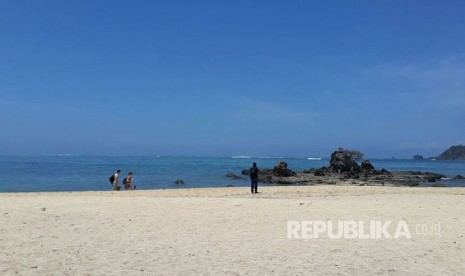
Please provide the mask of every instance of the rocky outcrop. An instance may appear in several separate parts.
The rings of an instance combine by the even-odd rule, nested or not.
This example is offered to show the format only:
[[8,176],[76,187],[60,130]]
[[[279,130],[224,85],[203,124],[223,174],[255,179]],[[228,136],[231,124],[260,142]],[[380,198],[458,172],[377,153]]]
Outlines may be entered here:
[[325,176],[330,174],[329,169],[325,167],[322,167],[322,168],[314,170],[313,174],[315,175],[313,176]]
[[295,176],[296,174],[295,172],[289,169],[288,168],[288,164],[285,162],[284,161],[280,161],[275,165],[273,169],[273,173],[275,176],[282,177],[286,177]]
[[436,158],[438,160],[465,160],[465,146],[461,145],[456,145],[458,146],[453,146],[448,149]]
[[363,171],[374,171],[375,169],[374,167],[369,160],[364,160],[361,165],[362,172]]
[[[392,186],[414,186],[427,185],[429,181],[434,183],[445,176],[441,174],[426,172],[414,171],[394,172],[390,172],[385,169],[376,170],[369,160],[362,161],[361,166],[349,155],[341,149],[332,153],[329,167],[314,168],[298,172],[290,170],[287,163],[282,161],[275,165],[273,169],[260,169],[259,174],[259,182],[282,185],[314,185],[318,184],[341,185],[354,185],[363,186],[367,185]],[[249,169],[242,170],[242,175],[249,175]]]
[[331,155],[330,165],[329,169],[334,172],[360,172],[361,170],[360,166],[357,163],[351,156],[349,153],[341,149],[338,150],[333,152]]
[[465,178],[464,176],[460,175],[456,175],[456,176],[452,178],[455,180],[464,180]]
[[182,180],[179,179],[174,182],[174,183],[178,185],[181,185],[186,183]]
[[[296,172],[295,176],[283,177],[275,176],[272,169],[262,169],[259,174],[259,182],[264,183],[282,185],[315,185],[319,184],[334,185],[359,185],[364,186],[368,185],[375,186],[412,186],[429,185],[426,183],[435,183],[445,175],[426,172],[409,171],[399,172],[390,172],[385,169],[377,170],[367,170],[359,173],[347,172],[342,173],[329,171],[329,168],[324,167],[319,169],[310,169],[303,172]],[[248,175],[248,170],[242,170],[243,175]]]
[[445,178],[446,176],[442,174],[432,173],[430,172],[426,172],[422,174],[427,181],[430,182],[437,182],[435,181],[442,179],[440,178]]

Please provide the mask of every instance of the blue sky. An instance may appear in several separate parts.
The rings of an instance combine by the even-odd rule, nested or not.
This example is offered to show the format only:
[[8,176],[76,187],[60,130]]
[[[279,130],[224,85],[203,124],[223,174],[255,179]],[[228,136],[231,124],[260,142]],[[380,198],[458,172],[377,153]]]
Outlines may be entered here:
[[332,150],[341,146],[360,150],[368,157],[411,157],[414,153],[433,157],[454,144],[465,144],[465,1],[157,1],[0,1],[0,154],[42,154],[65,153],[99,154],[220,155],[329,156]]

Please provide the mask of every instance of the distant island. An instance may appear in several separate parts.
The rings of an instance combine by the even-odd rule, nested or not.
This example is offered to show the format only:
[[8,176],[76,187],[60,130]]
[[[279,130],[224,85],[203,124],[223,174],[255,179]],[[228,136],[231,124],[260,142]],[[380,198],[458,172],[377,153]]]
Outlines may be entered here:
[[465,146],[461,145],[455,145],[457,146],[452,146],[444,152],[437,157],[435,158],[438,160],[465,160]]
[[422,160],[425,158],[421,155],[414,155],[413,158],[415,160]]

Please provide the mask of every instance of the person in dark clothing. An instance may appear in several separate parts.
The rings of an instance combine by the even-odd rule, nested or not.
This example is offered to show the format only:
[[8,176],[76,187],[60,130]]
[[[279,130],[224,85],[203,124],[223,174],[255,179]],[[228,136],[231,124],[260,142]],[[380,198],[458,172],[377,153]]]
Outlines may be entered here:
[[127,177],[123,179],[123,183],[125,187],[125,190],[135,190],[137,186],[133,185],[133,172],[129,172]]
[[250,172],[251,186],[251,193],[259,193],[257,192],[258,182],[258,176],[259,170],[256,163],[253,163],[252,169],[251,167],[249,171]]

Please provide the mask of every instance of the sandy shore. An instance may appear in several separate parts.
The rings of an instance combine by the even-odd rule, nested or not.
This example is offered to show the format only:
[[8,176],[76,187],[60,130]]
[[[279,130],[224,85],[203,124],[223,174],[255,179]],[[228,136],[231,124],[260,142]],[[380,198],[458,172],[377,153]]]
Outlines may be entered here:
[[[140,191],[0,194],[0,275],[243,275],[463,275],[465,268],[465,188],[406,188],[386,187],[306,186],[302,187],[273,187],[261,188],[261,194],[251,195],[247,188],[224,188]],[[406,221],[412,238],[386,239],[331,239],[325,235],[315,239],[287,239],[287,220],[304,221]],[[416,231],[418,225],[429,230],[427,234]],[[432,230],[440,224],[440,233]]]

